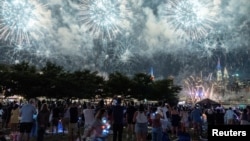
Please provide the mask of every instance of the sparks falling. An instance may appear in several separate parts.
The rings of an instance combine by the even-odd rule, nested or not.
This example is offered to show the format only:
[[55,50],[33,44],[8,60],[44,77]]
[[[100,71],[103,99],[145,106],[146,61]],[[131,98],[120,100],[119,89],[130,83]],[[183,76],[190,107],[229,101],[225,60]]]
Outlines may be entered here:
[[42,25],[43,15],[43,10],[45,10],[46,5],[40,4],[38,1],[34,0],[0,0],[0,39],[11,44],[14,44],[19,46],[21,45],[28,44],[32,43],[30,38],[35,36],[37,37],[42,35],[42,33],[40,30],[41,27],[45,27]]
[[187,35],[189,39],[194,40],[199,39],[207,35],[208,33],[212,28],[212,26],[215,22],[215,18],[212,11],[213,9],[213,5],[205,0],[199,1],[201,0],[171,0],[167,1],[162,12],[162,16],[173,30],[181,37],[184,38],[185,35]]
[[120,33],[126,29],[129,23],[128,19],[130,11],[129,10],[124,0],[83,0],[80,6],[79,20],[83,25],[86,31],[90,32],[94,37],[112,39],[114,38]]

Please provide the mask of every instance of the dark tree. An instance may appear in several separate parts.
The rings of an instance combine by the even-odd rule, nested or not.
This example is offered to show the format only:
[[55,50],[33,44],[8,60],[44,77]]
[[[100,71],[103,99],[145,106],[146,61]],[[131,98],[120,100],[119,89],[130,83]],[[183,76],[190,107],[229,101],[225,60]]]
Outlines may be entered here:
[[132,97],[136,98],[140,100],[142,100],[146,98],[146,99],[150,97],[150,93],[152,92],[152,88],[153,80],[152,80],[150,75],[143,73],[138,73],[137,75],[136,73],[132,79],[132,83],[133,85],[131,91],[132,91],[131,94],[132,92]]
[[175,105],[177,104],[179,100],[178,98],[178,94],[181,90],[181,87],[179,86],[177,86],[173,84],[173,80],[171,79],[162,79],[164,80],[159,80],[155,82],[154,86],[155,92],[154,94],[158,100],[163,100],[171,105]]
[[107,92],[112,96],[117,95],[128,96],[130,88],[131,88],[132,84],[131,85],[131,80],[125,75],[119,72],[114,72],[116,73],[111,73],[109,76],[109,78],[106,83]]

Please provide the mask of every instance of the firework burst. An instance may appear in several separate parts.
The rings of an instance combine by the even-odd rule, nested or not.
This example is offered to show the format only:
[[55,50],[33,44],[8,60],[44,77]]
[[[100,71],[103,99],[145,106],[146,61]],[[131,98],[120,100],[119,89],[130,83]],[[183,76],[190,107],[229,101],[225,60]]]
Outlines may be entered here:
[[45,29],[44,28],[42,20],[44,19],[44,14],[46,6],[47,5],[40,4],[38,1],[34,0],[0,0],[0,39],[6,42],[20,46],[20,45],[29,44],[31,43],[31,37],[34,38],[40,38],[42,34],[41,29],[41,28]]
[[213,8],[213,5],[209,2],[205,0],[199,1],[201,0],[168,0],[162,9],[162,13],[161,15],[166,21],[169,25],[169,27],[173,29],[180,37],[184,38],[185,35],[187,35],[189,39],[193,40],[195,39],[199,39],[207,35],[209,31],[214,27],[211,26],[215,23],[215,19],[214,12],[212,12]]
[[118,33],[120,33],[129,26],[129,22],[128,19],[130,11],[127,7],[127,3],[123,0],[83,0],[80,6],[80,10],[79,15],[78,17],[80,22],[83,23],[84,29],[89,32],[96,37],[105,38],[111,39],[116,37]]
[[133,55],[133,52],[132,51],[134,47],[134,40],[126,38],[125,40],[117,40],[117,48],[118,46],[117,51],[118,57],[120,62],[124,63],[128,63]]
[[192,102],[193,103],[197,102],[196,101],[196,100],[200,100],[204,98],[205,97],[210,98],[208,97],[212,96],[214,89],[214,82],[212,82],[212,74],[209,74],[205,81],[205,78],[204,80],[201,74],[201,77],[197,76],[198,77],[192,76],[191,76],[184,80],[184,89],[188,95]]

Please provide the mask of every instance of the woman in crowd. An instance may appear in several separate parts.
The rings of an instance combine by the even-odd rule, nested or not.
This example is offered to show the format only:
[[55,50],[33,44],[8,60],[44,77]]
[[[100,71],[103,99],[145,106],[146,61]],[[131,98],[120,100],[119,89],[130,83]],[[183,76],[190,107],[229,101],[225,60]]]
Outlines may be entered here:
[[65,130],[69,130],[69,125],[70,117],[69,108],[70,108],[68,103],[67,103],[64,108],[63,119],[62,118],[63,130],[63,135],[65,131]]
[[103,107],[101,110],[100,108],[95,116],[95,118],[93,122],[90,126],[89,130],[87,131],[85,135],[85,139],[83,140],[86,140],[86,137],[91,137],[94,139],[91,141],[105,141],[107,137],[104,135],[103,134],[103,129],[105,125],[102,120],[105,116],[106,118],[106,111]]
[[86,109],[83,109],[84,118],[85,122],[84,127],[84,133],[86,133],[87,132],[94,121],[95,117],[94,116],[95,112],[93,108],[90,106],[92,106],[90,102],[85,106],[87,106]]
[[181,110],[180,115],[181,119],[180,124],[181,122],[181,132],[187,132],[188,129],[190,125],[189,120],[189,116],[188,109],[189,108],[185,107]]
[[152,110],[152,114],[151,112],[150,116],[152,123],[152,141],[161,141],[162,139],[162,129],[161,118],[163,118],[163,116],[158,112],[156,107],[153,107]]
[[137,141],[146,141],[146,139],[148,131],[148,121],[145,109],[143,104],[140,104],[139,109],[139,110],[135,112],[133,119],[133,120],[135,123],[135,130]]
[[44,139],[44,135],[47,127],[49,123],[49,120],[50,112],[48,108],[48,106],[45,102],[43,105],[42,103],[41,109],[38,114],[37,119],[38,130],[37,133],[37,141],[43,141]]
[[248,117],[247,113],[247,109],[243,109],[243,111],[240,116],[240,125],[248,125],[249,124],[248,119],[247,115]]
[[178,136],[178,129],[180,125],[181,118],[177,107],[173,107],[171,112],[171,116],[172,130],[172,135],[176,137]]
[[13,107],[11,111],[10,124],[11,131],[12,133],[11,132],[12,138],[12,140],[15,141],[17,140],[18,132],[19,116],[19,106],[15,103],[13,103]]

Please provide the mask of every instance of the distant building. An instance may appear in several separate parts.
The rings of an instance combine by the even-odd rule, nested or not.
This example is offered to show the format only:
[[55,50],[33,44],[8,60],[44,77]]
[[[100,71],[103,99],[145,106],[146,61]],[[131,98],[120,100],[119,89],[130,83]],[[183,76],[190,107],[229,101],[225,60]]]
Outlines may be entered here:
[[220,59],[218,59],[217,66],[217,81],[221,82],[223,80],[222,75],[221,67],[220,63]]
[[226,67],[225,66],[224,70],[223,74],[224,73],[223,77],[226,81],[227,80],[229,79],[229,75]]
[[150,74],[150,79],[153,80],[154,80],[154,74],[153,67],[151,67]]

